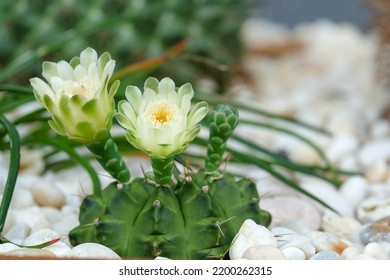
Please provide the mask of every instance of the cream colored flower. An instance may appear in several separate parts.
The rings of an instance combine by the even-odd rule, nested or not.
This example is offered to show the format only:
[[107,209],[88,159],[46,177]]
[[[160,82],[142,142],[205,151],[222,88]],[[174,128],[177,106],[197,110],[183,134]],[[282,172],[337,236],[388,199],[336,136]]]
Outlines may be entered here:
[[60,61],[57,63],[45,61],[43,64],[43,76],[47,82],[35,77],[30,80],[36,99],[52,114],[52,120],[49,121],[50,126],[59,134],[67,136],[71,139],[78,140],[86,143],[90,143],[96,140],[100,134],[105,133],[110,129],[113,117],[115,113],[114,106],[114,96],[119,85],[119,81],[114,82],[109,90],[108,87],[108,82],[114,70],[115,62],[107,52],[98,57],[96,51],[90,47],[81,52],[80,57],[74,57],[69,63],[65,61]]
[[127,131],[126,137],[131,144],[151,156],[162,158],[166,158],[181,153],[196,136],[200,130],[199,122],[206,116],[208,110],[206,102],[199,102],[191,111],[191,101],[194,94],[191,84],[183,84],[177,91],[174,81],[169,78],[164,78],[160,82],[156,79],[151,77],[146,80],[143,95],[140,89],[134,86],[128,86],[126,89],[126,100],[121,101],[118,106],[117,120]]

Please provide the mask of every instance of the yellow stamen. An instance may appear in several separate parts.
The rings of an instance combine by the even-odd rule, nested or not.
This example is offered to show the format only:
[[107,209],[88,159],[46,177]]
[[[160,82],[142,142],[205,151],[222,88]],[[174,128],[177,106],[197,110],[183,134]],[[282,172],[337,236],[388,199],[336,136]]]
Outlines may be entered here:
[[175,116],[175,109],[169,102],[165,101],[166,102],[160,102],[156,104],[153,105],[150,109],[149,114],[149,118],[152,123],[156,127],[163,125],[169,124],[171,123]]

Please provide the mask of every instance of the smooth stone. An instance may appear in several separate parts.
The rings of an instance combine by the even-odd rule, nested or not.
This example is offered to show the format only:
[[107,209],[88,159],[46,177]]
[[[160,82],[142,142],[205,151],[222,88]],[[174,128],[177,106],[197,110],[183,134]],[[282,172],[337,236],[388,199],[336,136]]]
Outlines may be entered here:
[[49,182],[45,180],[41,180],[36,182],[31,186],[31,192],[34,199],[36,203],[40,206],[49,206],[57,208],[60,208],[65,204],[66,200],[64,193],[57,188],[54,183]]
[[288,228],[284,227],[279,227],[279,226],[271,229],[271,231],[274,236],[277,240],[277,247],[279,247],[295,238],[298,234],[292,230]]
[[11,203],[11,207],[15,209],[21,209],[29,207],[36,205],[32,194],[30,190],[25,188],[19,188],[14,191]]
[[67,257],[79,259],[121,259],[120,256],[111,249],[107,247],[97,243],[82,243],[72,248]]
[[4,244],[0,244],[0,255],[8,252],[13,250],[20,249],[20,247],[14,244],[10,243],[2,243]]
[[55,240],[61,238],[61,235],[55,231],[49,228],[45,228],[47,229],[42,229],[37,231],[33,233],[24,240],[23,245],[26,246],[31,246],[36,245]]
[[389,167],[385,161],[379,161],[370,166],[366,172],[366,178],[368,182],[373,183],[382,183],[387,181],[389,177],[390,173]]
[[277,246],[277,241],[276,239],[270,230],[263,226],[255,223],[252,219],[246,219],[242,225],[239,231],[236,235],[229,251],[230,259],[241,259],[244,253],[248,248],[259,245],[267,245],[272,246],[276,248]]
[[326,232],[317,231],[313,231],[311,234],[311,241],[317,252],[324,251],[332,251],[337,253],[341,255],[344,249],[348,247],[348,244],[331,234]]
[[22,148],[21,151],[20,163],[20,167],[19,172],[22,174],[33,174],[38,175],[42,174],[45,168],[45,163],[43,157],[43,151],[38,149],[30,150]]
[[42,211],[49,223],[53,224],[61,220],[62,216],[63,216],[60,211],[59,209],[53,207],[47,206],[43,206],[45,207],[41,207],[41,209]]
[[15,211],[15,224],[21,223],[25,223],[29,225],[31,227],[32,231],[36,231],[43,228],[48,228],[52,225],[48,222],[41,208],[37,206],[32,206],[26,208]]
[[279,249],[283,250],[287,248],[292,247],[297,248],[304,252],[305,258],[305,259],[309,259],[316,253],[316,249],[315,248],[312,244],[310,239],[307,237],[298,235],[297,237],[290,241],[286,243],[279,247]]
[[279,227],[284,227],[290,229],[298,234],[305,236],[309,236],[312,230],[309,227],[306,223],[301,221],[302,220],[294,219],[285,219],[280,223]]
[[36,258],[43,259],[50,258],[48,259],[56,258],[55,254],[49,251],[42,249],[20,248],[22,249],[17,249],[9,251],[3,255],[10,257],[23,258]]
[[363,253],[371,256],[379,260],[388,260],[389,258],[389,256],[383,246],[378,243],[374,242],[370,243],[368,243],[364,248]]
[[27,238],[31,231],[31,230],[30,226],[25,223],[18,223],[20,224],[15,224],[11,229],[4,234],[4,237],[8,240],[14,242],[12,243],[21,244]]
[[262,209],[269,211],[273,218],[270,227],[274,227],[280,225],[281,222],[286,219],[298,219],[307,224],[311,230],[318,230],[321,222],[322,214],[318,207],[315,206],[312,202],[300,197],[296,195],[279,195],[277,196],[267,197],[263,197],[260,204]]
[[374,196],[376,197],[371,197],[366,199],[360,203],[356,210],[356,214],[358,219],[363,223],[367,223],[376,221],[390,215],[390,197]]
[[250,247],[244,252],[242,257],[243,259],[254,260],[284,260],[285,256],[281,250],[273,246],[265,245],[258,245],[256,246]]
[[320,251],[310,258],[310,260],[341,260],[341,256],[335,252],[333,251]]
[[334,215],[324,215],[321,226],[321,230],[342,239],[352,240],[356,237],[354,235],[359,231],[361,227],[361,223],[353,218],[349,217],[345,217]]
[[349,154],[352,153],[358,148],[359,142],[355,135],[354,135],[350,133],[338,133],[340,134],[336,134],[330,142],[325,149],[325,153],[328,159],[332,162],[337,162],[344,157]]
[[390,243],[390,216],[389,216],[372,223],[371,223],[364,225],[360,231],[360,235],[361,241],[365,244],[367,244],[373,242],[382,243],[380,242]]
[[[354,217],[354,209],[350,206],[349,202],[345,199],[335,187],[329,183],[319,179],[315,178],[309,178],[305,177],[300,184],[302,188],[316,197],[337,211],[341,215],[349,217]],[[321,209],[329,209],[317,203]]]
[[385,161],[389,159],[390,159],[390,138],[388,137],[378,139],[374,139],[364,144],[360,149],[358,153],[358,158],[359,162],[363,165],[364,168],[367,168],[380,161]]
[[56,242],[56,243],[45,248],[45,250],[49,251],[53,253],[59,258],[65,258],[70,254],[71,250],[71,249],[68,245],[61,241]]
[[341,258],[344,260],[351,260],[355,258],[357,256],[362,253],[362,251],[361,249],[356,247],[351,246],[343,250],[342,255],[341,253]]
[[355,208],[362,202],[365,197],[367,193],[368,187],[368,183],[364,177],[362,176],[351,176],[341,185],[339,191],[340,193],[343,197],[351,206],[351,207]]
[[301,249],[293,247],[289,247],[282,250],[282,251],[285,256],[286,259],[289,260],[305,260],[305,254]]
[[52,226],[53,230],[61,234],[62,234],[66,235],[68,232],[80,224],[79,223],[78,217],[72,214],[61,218],[58,222],[52,224]]

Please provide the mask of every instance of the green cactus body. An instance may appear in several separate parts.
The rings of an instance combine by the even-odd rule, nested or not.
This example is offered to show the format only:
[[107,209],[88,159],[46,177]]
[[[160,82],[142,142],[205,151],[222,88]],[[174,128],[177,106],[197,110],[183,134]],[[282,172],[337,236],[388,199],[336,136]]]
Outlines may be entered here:
[[[209,143],[218,143],[218,150],[213,144],[209,145],[208,154],[206,158],[206,169],[180,177],[177,182],[163,179],[170,174],[163,174],[154,170],[154,174],[147,174],[145,178],[138,178],[127,184],[113,183],[103,190],[102,197],[92,195],[85,198],[80,209],[80,225],[70,232],[70,241],[74,245],[86,242],[98,242],[111,248],[124,258],[154,258],[158,256],[162,256],[174,259],[222,259],[226,257],[231,243],[245,219],[253,219],[256,223],[268,226],[271,220],[270,214],[259,207],[259,198],[255,184],[247,178],[238,180],[232,175],[224,173],[218,170],[226,145],[227,138],[237,124],[238,113],[225,105],[216,107],[210,118],[212,124],[210,137],[215,139]],[[153,169],[165,168],[166,164],[158,164],[154,163]]]

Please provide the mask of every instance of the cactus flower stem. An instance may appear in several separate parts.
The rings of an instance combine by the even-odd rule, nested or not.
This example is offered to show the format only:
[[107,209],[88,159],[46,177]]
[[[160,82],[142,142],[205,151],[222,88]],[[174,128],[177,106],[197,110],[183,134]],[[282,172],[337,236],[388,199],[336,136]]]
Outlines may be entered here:
[[228,104],[220,104],[215,107],[214,111],[211,112],[209,117],[210,123],[210,132],[209,141],[207,149],[207,153],[205,170],[207,174],[211,174],[215,175],[217,173],[227,146],[227,141],[230,136],[235,128],[238,124],[238,112],[236,108]]
[[129,170],[124,162],[116,144],[112,138],[111,134],[108,132],[101,137],[97,141],[90,143],[86,145],[89,150],[95,155],[97,160],[106,171],[118,181],[122,183],[126,183],[130,181],[131,177]]
[[156,184],[159,186],[169,187],[172,186],[172,176],[174,168],[174,157],[172,156],[165,158],[157,157],[153,157],[152,155],[151,159],[151,163],[153,170],[153,171],[155,178]]

